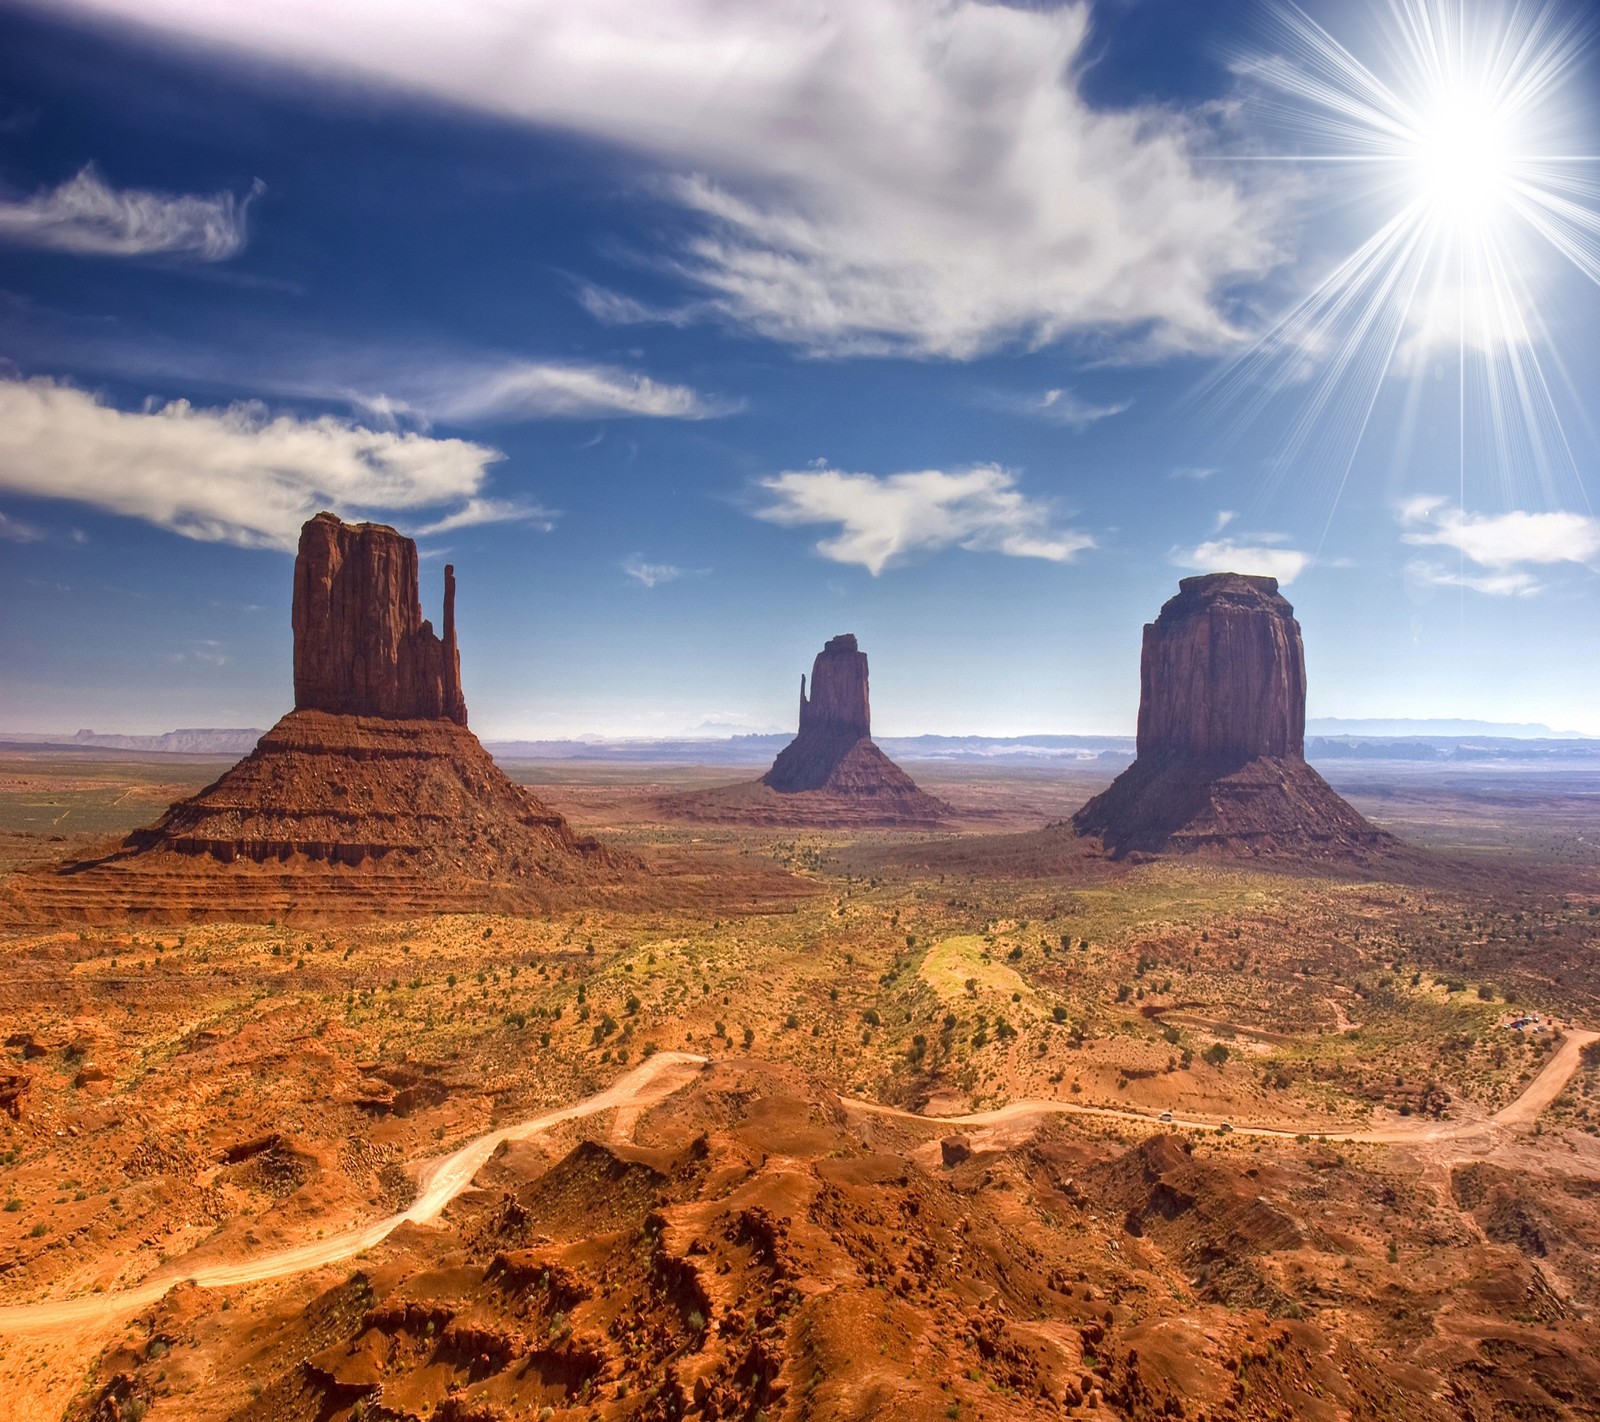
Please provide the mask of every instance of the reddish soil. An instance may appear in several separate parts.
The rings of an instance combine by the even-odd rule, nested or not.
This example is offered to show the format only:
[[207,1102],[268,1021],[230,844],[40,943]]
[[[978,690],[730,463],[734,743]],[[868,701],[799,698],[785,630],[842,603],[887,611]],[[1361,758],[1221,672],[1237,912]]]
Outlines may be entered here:
[[74,1422],[125,1417],[142,1403],[201,1422],[555,1418],[1281,1418],[1592,1417],[1600,1386],[1596,1325],[1565,1305],[1544,1279],[1544,1230],[1553,1229],[1576,1182],[1459,1170],[1442,1198],[1403,1154],[1342,1155],[1316,1141],[1258,1151],[1235,1141],[1155,1135],[1133,1144],[1055,1121],[997,1139],[853,1114],[834,1093],[793,1068],[722,1062],[641,1119],[632,1138],[584,1139],[553,1161],[534,1143],[502,1146],[434,1229],[405,1225],[350,1271],[256,1291],[231,1310],[196,1288],[176,1287],[97,1360],[67,1415]]

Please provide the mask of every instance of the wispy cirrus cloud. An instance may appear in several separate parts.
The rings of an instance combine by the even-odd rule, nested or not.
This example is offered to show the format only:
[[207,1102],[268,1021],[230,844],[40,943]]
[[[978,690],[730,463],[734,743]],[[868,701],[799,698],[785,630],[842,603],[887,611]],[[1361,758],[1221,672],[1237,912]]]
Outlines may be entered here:
[[247,211],[253,197],[263,189],[259,181],[242,198],[226,191],[204,196],[112,188],[90,164],[54,189],[23,197],[0,195],[0,241],[67,252],[85,256],[130,257],[157,255],[184,257],[203,262],[218,262],[234,256],[247,242]]
[[310,418],[271,413],[254,403],[207,409],[180,400],[131,412],[104,405],[90,393],[46,378],[0,381],[0,490],[37,498],[68,500],[151,523],[192,539],[292,550],[304,519],[324,508],[348,514],[438,515],[427,531],[437,532],[503,517],[533,518],[528,507],[486,497],[488,469],[504,456],[487,446],[412,432],[377,430],[333,416]]
[[633,555],[623,561],[622,569],[625,574],[647,588],[688,578],[705,576],[709,569],[693,569],[671,564],[651,562],[638,555]]
[[411,529],[416,536],[424,537],[487,524],[508,523],[522,524],[543,532],[552,532],[560,515],[558,510],[519,500],[470,496],[456,509],[431,522]]
[[[640,152],[662,170],[657,192],[691,218],[689,233],[649,258],[693,287],[706,312],[810,352],[911,354],[965,359],[1013,342],[1035,347],[1077,333],[1125,340],[1145,355],[1219,348],[1237,339],[1226,292],[1278,261],[1270,203],[1230,169],[1206,164],[1206,117],[1149,105],[1112,110],[1091,104],[1080,84],[1089,56],[1089,4],[1022,6],[963,0],[825,0],[805,5],[730,5],[724,0],[657,0],[643,12],[636,0],[463,0],[445,9],[421,0],[347,0],[339,5],[223,5],[210,0],[60,0],[75,8],[293,63],[319,74],[388,84],[452,104],[579,132]],[[632,320],[649,310],[612,301],[609,316]]]
[[1454,569],[1422,557],[1407,564],[1406,573],[1414,581],[1435,586],[1458,586],[1495,596],[1531,596],[1545,586],[1532,568],[1570,563],[1593,567],[1600,562],[1600,519],[1568,511],[1538,512],[1515,510],[1496,516],[1467,512],[1437,496],[1408,500],[1399,511],[1402,542],[1412,546],[1449,548],[1477,566],[1472,571],[1459,566]]
[[510,360],[498,363],[449,367],[416,378],[421,386],[414,403],[431,418],[464,423],[551,419],[630,417],[687,420],[701,420],[736,413],[742,403],[705,395],[688,386],[658,381],[646,375],[615,366],[565,361]]
[[0,512],[0,540],[18,543],[28,543],[40,541],[44,538],[43,532],[34,526]]
[[996,465],[979,465],[960,471],[926,470],[879,476],[821,467],[781,473],[758,481],[771,498],[754,512],[758,518],[786,527],[837,524],[839,532],[816,543],[817,552],[831,561],[862,566],[874,575],[917,554],[937,552],[948,547],[1063,562],[1096,545],[1092,535],[1057,526],[1052,507],[1019,491],[1010,472]]
[[982,402],[993,408],[1041,419],[1077,430],[1082,430],[1097,422],[1126,412],[1134,404],[1131,399],[1107,402],[1096,402],[1085,399],[1069,388],[1052,388],[1039,393],[989,392]]

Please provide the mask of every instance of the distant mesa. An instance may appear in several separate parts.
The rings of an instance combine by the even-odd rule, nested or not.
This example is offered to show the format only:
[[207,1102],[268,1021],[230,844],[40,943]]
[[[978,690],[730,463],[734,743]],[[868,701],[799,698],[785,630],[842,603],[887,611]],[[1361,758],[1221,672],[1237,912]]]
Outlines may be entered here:
[[295,705],[244,759],[197,795],[173,805],[155,825],[132,834],[114,854],[31,877],[18,891],[25,903],[56,917],[92,918],[105,913],[179,919],[395,917],[431,912],[525,910],[564,902],[583,889],[629,876],[636,866],[573,832],[564,819],[506,776],[467,728],[454,623],[455,571],[447,566],[442,638],[421,615],[416,545],[391,527],[368,523],[349,525],[324,512],[303,526],[295,567],[293,604]]
[[1274,578],[1221,573],[1181,579],[1179,592],[1144,629],[1136,761],[1103,793],[1087,803],[1072,820],[1079,834],[1098,837],[1111,853],[1218,850],[1230,853],[1344,856],[1395,843],[1347,804],[1304,760],[1306,675],[1301,629]]
[[665,811],[688,818],[768,823],[935,825],[955,813],[949,805],[924,791],[871,740],[868,662],[854,635],[846,633],[830,639],[813,663],[808,697],[806,678],[801,678],[798,733],[758,783],[669,797],[661,802]]

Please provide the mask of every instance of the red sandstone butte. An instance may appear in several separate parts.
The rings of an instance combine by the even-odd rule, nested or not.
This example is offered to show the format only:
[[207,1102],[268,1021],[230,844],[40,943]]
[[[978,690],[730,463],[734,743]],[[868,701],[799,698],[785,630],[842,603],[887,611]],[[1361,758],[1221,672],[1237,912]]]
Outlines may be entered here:
[[1221,573],[1180,580],[1180,591],[1144,629],[1136,761],[1105,792],[1084,805],[1072,821],[1079,834],[1097,836],[1113,854],[1169,850],[1341,857],[1392,843],[1341,798],[1304,760],[1306,674],[1301,629],[1274,578]]
[[926,793],[871,740],[867,659],[853,634],[843,634],[828,641],[813,663],[808,697],[805,676],[801,678],[799,732],[760,781],[662,797],[656,804],[668,816],[687,820],[780,826],[931,826],[956,813],[948,804]]
[[98,921],[134,914],[153,919],[346,919],[478,910],[513,912],[548,908],[629,877],[639,866],[572,831],[564,819],[506,776],[467,728],[454,626],[454,572],[447,567],[443,639],[420,617],[416,545],[393,529],[373,524],[348,525],[324,512],[303,527],[295,568],[293,614],[296,707],[261,738],[254,750],[212,785],[171,807],[156,824],[131,834],[112,854],[31,876],[15,894],[12,910],[34,919]]
[[[805,675],[801,676],[798,735],[780,754],[762,782],[783,794],[824,789],[853,748],[863,741],[871,744],[867,659],[853,634],[842,634],[828,641],[814,661],[808,699]],[[885,757],[894,774],[910,780]]]
[[399,719],[446,719],[464,727],[468,719],[460,688],[460,669],[454,622],[455,581],[453,565],[446,565],[442,640],[422,616],[418,592],[418,557],[415,543],[388,526],[370,523],[349,525],[326,511],[311,519],[302,529],[294,575],[293,608],[295,709]]
[[950,814],[950,806],[918,789],[914,781],[871,740],[868,662],[853,634],[842,634],[829,640],[813,662],[809,698],[802,675],[798,735],[779,755],[761,783],[783,795],[815,793],[878,806],[892,818],[926,821]]

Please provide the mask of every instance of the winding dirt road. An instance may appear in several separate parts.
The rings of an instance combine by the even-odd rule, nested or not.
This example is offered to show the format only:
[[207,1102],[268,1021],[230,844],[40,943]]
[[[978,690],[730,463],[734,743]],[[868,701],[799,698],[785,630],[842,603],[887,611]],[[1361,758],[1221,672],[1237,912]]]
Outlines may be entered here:
[[346,1259],[377,1244],[401,1224],[432,1221],[465,1189],[501,1143],[529,1139],[560,1123],[619,1107],[643,1107],[662,1100],[689,1082],[707,1059],[690,1053],[661,1051],[596,1095],[521,1123],[489,1132],[421,1168],[418,1196],[406,1210],[381,1220],[303,1245],[237,1263],[222,1263],[186,1269],[180,1263],[162,1268],[156,1276],[130,1290],[0,1308],[0,1336],[46,1332],[68,1326],[112,1321],[158,1300],[177,1283],[190,1282],[207,1288],[234,1285],[290,1276]]
[[[1579,1065],[1584,1047],[1600,1039],[1600,1032],[1569,1028],[1562,1045],[1516,1099],[1489,1118],[1462,1122],[1442,1122],[1412,1117],[1378,1129],[1358,1129],[1330,1126],[1325,1122],[1277,1126],[1230,1126],[1234,1133],[1253,1137],[1294,1138],[1302,1134],[1355,1143],[1403,1144],[1467,1140],[1488,1136],[1494,1128],[1529,1126],[1560,1094]],[[868,1114],[957,1127],[993,1127],[1040,1115],[1071,1114],[1213,1131],[1225,1123],[1220,1117],[1207,1120],[1177,1117],[1165,1120],[1152,1113],[1052,1100],[1021,1100],[993,1110],[952,1116],[926,1116],[874,1102],[841,1097],[846,1108]]]
[[[669,1096],[691,1080],[708,1059],[694,1054],[670,1051],[656,1054],[597,1094],[518,1124],[488,1132],[420,1170],[418,1198],[403,1212],[358,1228],[242,1262],[211,1264],[186,1269],[178,1262],[131,1290],[0,1308],[0,1337],[42,1333],[68,1327],[109,1323],[156,1301],[180,1281],[217,1288],[287,1277],[350,1258],[378,1243],[401,1224],[431,1222],[467,1186],[501,1143],[531,1138],[558,1124],[620,1107],[634,1113]],[[1293,1138],[1303,1132],[1344,1142],[1399,1144],[1467,1140],[1487,1136],[1497,1128],[1528,1127],[1555,1100],[1578,1067],[1584,1047],[1600,1039],[1596,1031],[1569,1029],[1561,1046],[1515,1101],[1485,1120],[1445,1123],[1416,1119],[1371,1130],[1349,1130],[1318,1123],[1278,1126],[1235,1126],[1235,1133],[1256,1137]],[[1223,1121],[1180,1118],[1165,1122],[1148,1113],[1050,1100],[1023,1100],[995,1110],[935,1118],[872,1102],[843,1098],[844,1106],[858,1112],[951,1127],[991,1127],[1042,1115],[1070,1114],[1215,1131]]]

